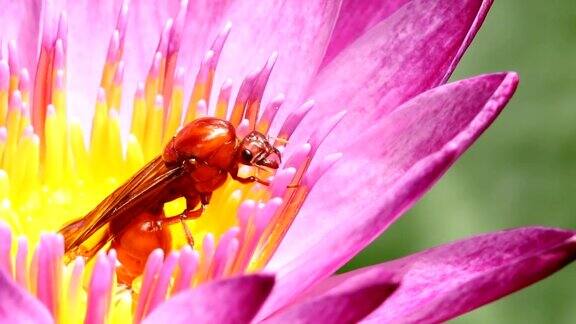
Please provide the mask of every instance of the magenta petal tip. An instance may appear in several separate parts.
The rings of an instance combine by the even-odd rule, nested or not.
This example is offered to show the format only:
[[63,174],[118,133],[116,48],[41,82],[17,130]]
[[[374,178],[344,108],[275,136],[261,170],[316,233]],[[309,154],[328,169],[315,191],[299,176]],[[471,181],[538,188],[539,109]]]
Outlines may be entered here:
[[255,274],[217,281],[205,284],[195,289],[179,293],[168,301],[158,306],[142,323],[149,323],[168,322],[175,324],[195,322],[200,323],[247,323],[251,321],[258,311],[272,289],[274,284],[274,276],[262,274]]

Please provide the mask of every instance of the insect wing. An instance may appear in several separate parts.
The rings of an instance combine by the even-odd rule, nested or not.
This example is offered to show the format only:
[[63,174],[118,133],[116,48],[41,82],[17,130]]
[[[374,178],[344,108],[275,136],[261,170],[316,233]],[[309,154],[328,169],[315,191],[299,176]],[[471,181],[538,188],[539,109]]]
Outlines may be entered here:
[[106,198],[84,217],[65,226],[60,232],[64,237],[66,253],[69,259],[78,254],[90,258],[109,241],[114,237],[114,233],[108,230],[108,225],[113,219],[129,224],[132,215],[136,214],[146,207],[146,201],[162,192],[168,185],[181,176],[183,168],[179,167],[169,169],[165,167],[162,158],[158,157],[145,166],[126,182]]

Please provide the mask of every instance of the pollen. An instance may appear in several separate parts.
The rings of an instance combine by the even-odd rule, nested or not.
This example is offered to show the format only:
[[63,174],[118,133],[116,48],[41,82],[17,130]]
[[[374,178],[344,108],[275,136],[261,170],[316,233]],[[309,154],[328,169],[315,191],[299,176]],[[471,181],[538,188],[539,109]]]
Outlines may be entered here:
[[[0,58],[0,266],[22,286],[44,303],[58,322],[77,322],[86,319],[96,322],[107,320],[114,322],[140,321],[158,305],[172,295],[209,281],[263,269],[280,243],[316,181],[340,157],[339,153],[315,158],[318,146],[345,114],[336,115],[305,142],[293,143],[290,138],[300,122],[314,106],[313,100],[295,108],[283,122],[274,117],[285,101],[281,93],[264,106],[261,99],[279,53],[272,53],[256,72],[239,81],[238,91],[233,91],[233,80],[227,80],[215,89],[214,80],[218,62],[232,28],[231,22],[224,26],[202,58],[192,89],[185,89],[183,81],[186,71],[177,65],[186,1],[182,1],[179,15],[166,22],[147,76],[136,88],[135,93],[123,93],[124,66],[123,53],[127,20],[128,4],[123,4],[110,39],[94,109],[91,128],[85,128],[67,111],[66,90],[67,19],[65,13],[60,16],[57,29],[43,37],[35,76],[19,65],[16,47],[10,42]],[[229,178],[214,194],[210,203],[200,218],[187,222],[195,241],[194,247],[188,245],[181,226],[172,226],[173,250],[166,253],[158,249],[148,257],[144,273],[130,288],[117,284],[115,270],[119,263],[115,250],[104,247],[93,260],[76,259],[65,264],[63,237],[56,233],[66,222],[82,217],[144,165],[162,152],[163,148],[184,124],[202,116],[213,116],[231,121],[240,137],[255,129],[266,135],[283,154],[281,167],[272,175],[247,167],[241,170],[244,176],[255,175],[269,179],[270,185],[242,184]],[[123,136],[119,115],[121,109],[132,109],[132,118],[128,137]],[[184,199],[178,199],[163,206],[166,215],[177,215],[185,208]],[[120,107],[124,96],[131,98],[132,107]]]

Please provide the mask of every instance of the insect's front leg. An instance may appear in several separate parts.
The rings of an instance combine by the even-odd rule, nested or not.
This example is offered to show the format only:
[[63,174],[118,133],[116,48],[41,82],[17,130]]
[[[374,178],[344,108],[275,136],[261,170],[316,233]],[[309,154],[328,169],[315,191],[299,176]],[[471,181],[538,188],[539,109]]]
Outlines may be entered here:
[[232,179],[233,179],[243,184],[257,182],[263,185],[267,186],[271,185],[269,181],[263,180],[254,176],[250,176],[245,178],[238,176],[239,168],[235,168],[230,172]]

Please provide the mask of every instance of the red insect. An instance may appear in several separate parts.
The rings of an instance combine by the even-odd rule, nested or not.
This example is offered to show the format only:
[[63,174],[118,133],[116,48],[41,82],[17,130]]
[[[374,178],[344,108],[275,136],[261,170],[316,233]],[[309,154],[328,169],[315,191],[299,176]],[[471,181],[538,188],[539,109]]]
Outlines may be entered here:
[[[64,236],[66,260],[70,261],[78,255],[90,259],[110,241],[111,247],[117,250],[119,260],[122,265],[117,272],[119,282],[130,285],[133,279],[142,274],[147,257],[154,249],[159,248],[168,251],[171,246],[171,238],[168,225],[181,223],[189,243],[193,245],[193,237],[184,221],[199,217],[210,200],[213,191],[223,185],[229,173],[233,179],[242,183],[258,182],[267,185],[267,182],[256,177],[241,178],[238,174],[239,166],[244,165],[277,169],[280,161],[280,152],[270,143],[264,135],[256,131],[250,133],[242,139],[237,138],[233,124],[221,119],[208,117],[195,120],[182,129],[166,146],[162,155],[149,162],[130,179],[106,198],[85,216],[66,225],[59,232]],[[166,218],[162,210],[165,203],[184,196],[186,203],[186,208],[182,214]]]

